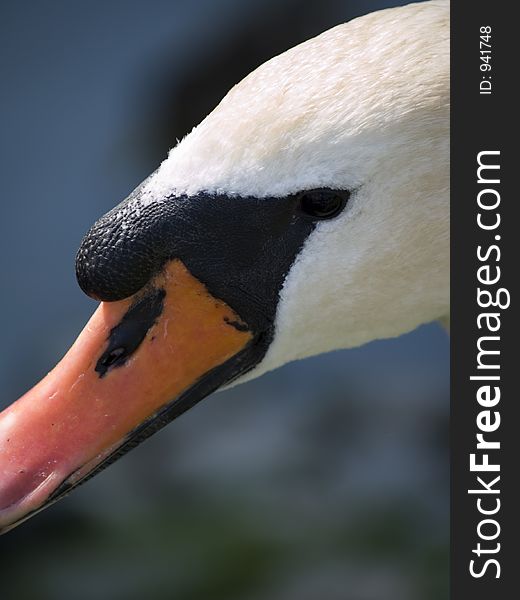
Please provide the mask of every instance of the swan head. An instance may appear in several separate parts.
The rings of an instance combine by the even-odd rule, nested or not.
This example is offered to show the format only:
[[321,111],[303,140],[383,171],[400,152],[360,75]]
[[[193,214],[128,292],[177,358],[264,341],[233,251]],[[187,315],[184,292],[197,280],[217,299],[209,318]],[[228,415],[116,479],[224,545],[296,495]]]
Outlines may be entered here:
[[319,189],[333,190],[350,195],[342,211],[331,219],[317,219],[292,261],[279,291],[274,320],[274,336],[266,355],[250,377],[289,361],[334,349],[359,345],[373,339],[396,336],[432,320],[445,318],[449,310],[449,53],[448,4],[440,0],[377,12],[334,28],[267,62],[234,87],[216,109],[173,150],[143,188],[145,202],[160,202],[174,194],[197,198],[199,194],[216,194],[235,199],[237,205],[251,197],[263,200],[262,210],[277,220],[276,200],[291,199]]
[[4,476],[0,496],[0,527],[9,528],[59,498],[215,389],[251,378],[291,360],[402,333],[448,314],[449,37],[447,1],[436,0],[375,13],[339,26],[267,62],[234,87],[209,116],[172,150],[161,166],[122,203],[98,221],[83,240],[76,260],[80,287],[103,303],[67,355],[49,376],[0,416],[0,445],[8,459],[0,461]]

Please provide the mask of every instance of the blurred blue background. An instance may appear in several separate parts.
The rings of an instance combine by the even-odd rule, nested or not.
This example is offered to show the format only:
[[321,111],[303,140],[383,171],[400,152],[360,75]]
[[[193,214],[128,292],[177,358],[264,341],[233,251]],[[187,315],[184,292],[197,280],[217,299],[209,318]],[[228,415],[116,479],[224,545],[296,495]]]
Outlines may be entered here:
[[[449,505],[448,427],[449,345],[447,335],[435,323],[400,338],[298,362],[235,389],[212,396],[66,499],[0,539],[0,594],[4,600],[118,599],[305,600],[414,600],[447,598]],[[81,293],[74,279],[74,255],[83,234],[97,218],[122,199],[161,162],[170,147],[204,117],[231,86],[266,59],[338,23],[399,1],[211,0],[84,0],[0,1],[0,144],[2,187],[0,206],[1,328],[0,366],[2,408],[39,380],[62,356],[96,306]]]

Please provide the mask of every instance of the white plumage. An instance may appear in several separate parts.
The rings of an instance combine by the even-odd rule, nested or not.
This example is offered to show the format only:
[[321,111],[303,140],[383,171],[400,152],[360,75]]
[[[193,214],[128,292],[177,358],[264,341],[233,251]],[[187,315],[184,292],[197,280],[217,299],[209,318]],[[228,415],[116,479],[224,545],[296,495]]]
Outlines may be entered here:
[[261,197],[281,196],[307,188],[326,187],[355,190],[347,210],[336,220],[321,223],[308,240],[286,279],[277,313],[275,338],[264,360],[247,379],[289,361],[333,349],[358,345],[373,339],[395,336],[435,319],[446,320],[449,312],[449,2],[435,0],[373,13],[334,28],[268,61],[232,89],[214,111],[173,149],[146,187],[151,201],[174,192],[192,195],[202,191]]

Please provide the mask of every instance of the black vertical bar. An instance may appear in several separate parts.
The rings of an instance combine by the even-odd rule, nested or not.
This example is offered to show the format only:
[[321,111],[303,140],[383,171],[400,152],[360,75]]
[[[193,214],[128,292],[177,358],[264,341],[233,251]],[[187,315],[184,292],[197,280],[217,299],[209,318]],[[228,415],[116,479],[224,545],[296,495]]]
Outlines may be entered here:
[[[476,0],[469,2],[454,0],[451,7],[452,19],[451,91],[452,95],[451,181],[452,215],[452,398],[451,421],[452,484],[451,499],[451,595],[453,600],[493,600],[520,597],[516,580],[520,573],[519,556],[520,469],[516,463],[520,456],[520,421],[518,417],[520,398],[516,376],[520,371],[519,333],[517,312],[519,268],[518,264],[520,233],[515,217],[520,204],[517,190],[513,188],[520,170],[514,162],[519,154],[512,142],[519,129],[514,87],[519,53],[514,42],[520,35],[512,10],[514,3]],[[500,471],[470,471],[470,454],[475,454],[475,463],[483,463],[487,453],[489,463],[500,467]],[[501,353],[481,356],[481,364],[500,368],[478,368],[478,338],[483,348]],[[480,155],[481,162],[501,167],[481,171],[482,182],[478,182],[478,155],[483,152],[495,152]],[[479,432],[487,442],[500,442],[500,449],[477,448]],[[482,307],[478,301],[478,287],[491,293],[480,295],[482,305],[491,297],[503,306]],[[493,284],[478,282],[478,268],[487,267],[480,271],[481,279],[494,280],[500,267],[500,280]],[[500,224],[494,229],[483,229],[477,222],[479,212],[482,224],[492,226],[500,217]],[[477,197],[481,193],[481,202],[489,207],[500,200],[496,209],[481,209]],[[478,400],[479,389],[483,395],[488,384],[491,396],[482,395],[483,405]],[[497,394],[495,387],[500,389],[500,400],[492,407]],[[500,378],[470,380],[471,376]],[[482,336],[494,336],[499,339],[482,340]],[[478,315],[491,313],[497,316],[487,318]],[[488,324],[499,329],[490,332]],[[489,487],[488,492],[477,476]],[[510,294],[510,307],[505,306]]]

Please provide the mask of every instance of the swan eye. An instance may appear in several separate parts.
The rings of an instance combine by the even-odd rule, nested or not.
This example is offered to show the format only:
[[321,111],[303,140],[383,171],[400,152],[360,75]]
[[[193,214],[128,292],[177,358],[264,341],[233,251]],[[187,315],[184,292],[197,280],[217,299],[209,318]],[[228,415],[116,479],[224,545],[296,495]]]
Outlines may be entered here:
[[350,192],[348,191],[325,189],[317,189],[304,192],[299,195],[300,209],[306,214],[316,219],[324,220],[325,219],[331,219],[337,216],[344,208],[350,196]]

